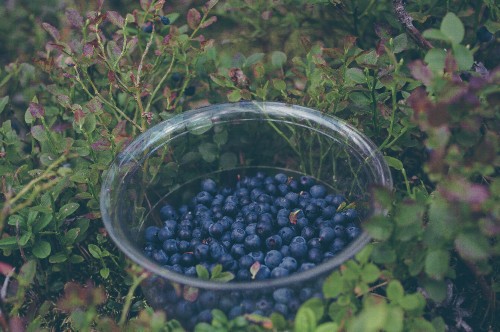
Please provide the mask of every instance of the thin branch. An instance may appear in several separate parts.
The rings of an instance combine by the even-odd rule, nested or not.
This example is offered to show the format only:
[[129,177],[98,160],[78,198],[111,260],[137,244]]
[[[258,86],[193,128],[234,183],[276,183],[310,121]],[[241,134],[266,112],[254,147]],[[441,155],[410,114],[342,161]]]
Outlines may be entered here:
[[398,21],[402,24],[406,31],[415,42],[421,47],[427,50],[433,48],[433,45],[429,41],[425,39],[417,28],[413,24],[413,19],[408,13],[405,8],[402,0],[393,0],[393,7]]

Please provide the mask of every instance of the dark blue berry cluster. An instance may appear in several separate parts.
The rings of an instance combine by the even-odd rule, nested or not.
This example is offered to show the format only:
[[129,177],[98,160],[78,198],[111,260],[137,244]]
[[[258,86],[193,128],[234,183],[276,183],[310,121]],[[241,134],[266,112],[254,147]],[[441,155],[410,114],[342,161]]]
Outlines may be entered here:
[[259,171],[254,177],[242,177],[233,188],[225,187],[219,188],[213,179],[202,180],[200,190],[192,200],[191,205],[183,205],[177,208],[167,204],[161,208],[160,215],[165,224],[161,227],[149,226],[145,231],[145,253],[159,264],[170,270],[192,276],[196,275],[195,265],[202,264],[209,270],[216,264],[222,264],[224,270],[234,273],[235,279],[240,281],[256,279],[278,278],[309,269],[333,256],[344,248],[346,244],[359,235],[360,229],[355,223],[358,211],[350,208],[338,211],[340,204],[345,205],[343,196],[328,194],[326,187],[307,175],[297,179],[291,178],[281,172],[273,177]]
[[[145,241],[144,253],[156,262],[168,269],[189,276],[196,276],[196,265],[200,264],[210,271],[217,265],[222,265],[224,271],[231,272],[237,281],[261,280],[284,277],[297,272],[305,271],[333,257],[362,232],[357,225],[357,211],[346,204],[343,196],[329,193],[326,187],[310,176],[290,177],[282,173],[270,176],[258,171],[254,176],[241,176],[233,187],[221,187],[212,179],[206,179],[201,182],[199,190],[190,203],[176,207],[166,204],[159,210],[163,225],[146,227],[144,235]],[[244,313],[268,314],[273,311],[283,313],[287,318],[294,314],[302,298],[312,297],[313,293],[305,291],[295,292],[287,288],[280,288],[270,296],[254,299],[247,304],[243,298],[237,305],[228,303],[226,311],[221,301],[220,307],[231,317]],[[208,302],[220,302],[215,293],[206,291],[195,302],[179,299],[175,311],[182,311],[188,318],[193,310],[200,313],[199,321],[204,321],[210,314],[204,311],[212,307],[204,304],[204,297],[216,297]],[[240,299],[234,295],[230,300]]]

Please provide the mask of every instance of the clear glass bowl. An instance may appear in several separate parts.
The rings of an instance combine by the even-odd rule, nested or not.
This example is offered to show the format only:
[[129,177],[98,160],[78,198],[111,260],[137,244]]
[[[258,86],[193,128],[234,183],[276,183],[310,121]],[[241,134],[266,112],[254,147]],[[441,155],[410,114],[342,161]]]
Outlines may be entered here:
[[[242,282],[216,282],[187,276],[167,270],[146,256],[144,252],[144,229],[151,225],[163,225],[158,211],[166,201],[173,204],[188,201],[195,193],[200,180],[210,176],[224,185],[233,185],[237,178],[260,170],[270,174],[285,172],[290,176],[305,174],[312,176],[327,186],[331,192],[344,195],[349,202],[355,202],[361,221],[376,212],[370,203],[370,189],[374,184],[392,189],[392,179],[388,166],[374,144],[356,129],[339,119],[308,108],[272,102],[243,102],[209,106],[180,114],[151,128],[137,138],[118,155],[106,174],[101,193],[101,210],[104,223],[109,234],[116,244],[131,260],[153,273],[142,286],[146,298],[152,307],[166,310],[170,318],[176,318],[189,327],[201,319],[194,318],[200,310],[218,308],[224,310],[246,299],[268,297],[277,289],[284,288],[298,289],[318,287],[326,275],[360,250],[371,240],[365,231],[334,257],[309,270],[276,279]],[[202,306],[196,303],[203,292],[211,292],[216,299],[211,306],[206,303]],[[292,318],[295,307],[285,316]],[[244,307],[241,312],[248,312],[250,308]],[[300,296],[302,302],[307,296]]]

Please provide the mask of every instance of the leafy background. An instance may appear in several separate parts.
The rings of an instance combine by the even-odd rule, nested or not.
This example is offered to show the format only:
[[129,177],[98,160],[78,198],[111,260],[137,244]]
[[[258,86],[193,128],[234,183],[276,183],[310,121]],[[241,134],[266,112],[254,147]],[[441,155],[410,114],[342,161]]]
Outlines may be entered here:
[[[500,10],[495,1],[431,0],[381,2],[372,0],[346,1],[239,0],[215,1],[91,1],[51,0],[40,2],[9,0],[0,4],[0,119],[0,186],[2,193],[0,220],[0,273],[3,285],[0,295],[0,328],[13,331],[60,330],[121,330],[170,331],[182,329],[177,322],[148,307],[137,286],[148,274],[125,259],[110,241],[100,219],[98,199],[102,178],[113,157],[132,139],[152,125],[187,110],[208,104],[244,100],[279,101],[307,106],[343,118],[365,133],[377,144],[394,172],[395,191],[375,190],[376,202],[389,211],[389,217],[369,219],[365,226],[374,239],[369,246],[328,278],[323,287],[324,299],[304,303],[293,323],[278,317],[240,317],[231,321],[217,311],[211,324],[199,324],[197,331],[273,330],[320,331],[494,331],[499,329],[500,182],[499,176],[500,89],[499,50]],[[166,16],[171,24],[161,24],[160,16]]]

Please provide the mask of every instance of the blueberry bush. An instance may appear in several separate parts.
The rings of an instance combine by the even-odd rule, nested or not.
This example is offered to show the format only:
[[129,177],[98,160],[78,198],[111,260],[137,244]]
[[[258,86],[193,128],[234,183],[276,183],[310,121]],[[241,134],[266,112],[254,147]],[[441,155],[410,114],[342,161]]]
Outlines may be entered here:
[[373,189],[376,204],[389,213],[366,221],[363,226],[373,239],[369,245],[328,277],[322,288],[322,295],[303,303],[292,322],[275,313],[270,316],[246,315],[228,318],[223,312],[214,310],[211,321],[197,325],[194,331],[381,331],[495,331],[500,329],[499,307],[500,289],[500,69],[499,56],[500,9],[495,1],[445,0],[392,1],[358,0],[242,0],[214,1],[115,0],[34,2],[10,0],[0,3],[0,44],[0,254],[0,328],[5,331],[71,330],[84,331],[183,331],[182,324],[147,305],[139,286],[150,274],[130,262],[112,244],[100,218],[99,190],[110,162],[133,138],[153,125],[189,109],[211,104],[244,100],[278,101],[310,107],[346,120],[374,141],[393,171],[395,190]]

